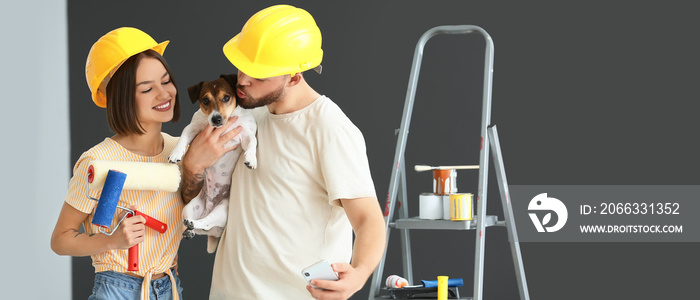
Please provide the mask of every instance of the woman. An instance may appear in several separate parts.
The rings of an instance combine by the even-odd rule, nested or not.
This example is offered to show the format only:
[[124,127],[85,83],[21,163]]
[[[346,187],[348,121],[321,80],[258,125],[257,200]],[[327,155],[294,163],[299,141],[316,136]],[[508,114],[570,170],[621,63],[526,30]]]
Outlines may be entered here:
[[[125,218],[112,235],[100,234],[97,226],[91,224],[97,202],[86,197],[86,175],[90,161],[99,160],[165,163],[177,139],[161,131],[163,122],[178,121],[180,112],[176,85],[166,61],[161,56],[169,41],[158,43],[142,30],[125,27],[111,31],[99,39],[91,48],[86,65],[86,75],[94,103],[106,108],[108,124],[115,134],[82,154],[75,165],[67,196],[51,238],[51,249],[59,255],[82,256],[91,256],[96,273],[93,294],[88,299],[180,299],[182,289],[175,270],[177,253],[183,231],[181,212],[184,205],[180,192],[122,190],[119,206],[134,208],[168,225],[167,231],[162,234],[144,227],[145,219],[140,216]],[[139,271],[128,272],[127,267],[127,249],[139,244]],[[90,197],[99,198],[100,190],[89,190]],[[124,213],[116,212],[111,229]],[[80,232],[81,223],[85,229],[85,233]]]

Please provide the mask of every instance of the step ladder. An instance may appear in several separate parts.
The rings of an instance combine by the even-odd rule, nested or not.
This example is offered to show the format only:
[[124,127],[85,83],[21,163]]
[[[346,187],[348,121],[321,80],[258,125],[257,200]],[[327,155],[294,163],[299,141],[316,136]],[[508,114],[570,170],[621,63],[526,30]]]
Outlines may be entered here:
[[[410,233],[410,229],[445,230],[476,230],[474,273],[474,296],[463,299],[483,300],[483,285],[486,227],[495,226],[506,226],[513,258],[515,273],[521,300],[530,300],[510,199],[496,126],[490,124],[493,59],[493,41],[487,32],[478,26],[470,25],[457,25],[455,26],[439,26],[426,31],[420,38],[415,50],[404,108],[400,126],[385,210],[386,238],[384,256],[372,276],[369,299],[387,299],[389,295],[380,295],[383,284],[383,270],[385,266],[388,245],[391,229],[399,229],[401,237],[403,276],[413,285]],[[408,217],[408,209],[405,161],[404,157],[408,132],[422,59],[424,46],[431,37],[440,34],[471,34],[480,33],[486,41],[481,127],[481,142],[478,184],[478,192],[476,200],[477,213],[473,221],[425,220]],[[489,161],[489,154],[491,147],[504,214],[504,220],[498,220],[496,215],[486,216]],[[400,202],[399,219],[393,220],[396,202]]]

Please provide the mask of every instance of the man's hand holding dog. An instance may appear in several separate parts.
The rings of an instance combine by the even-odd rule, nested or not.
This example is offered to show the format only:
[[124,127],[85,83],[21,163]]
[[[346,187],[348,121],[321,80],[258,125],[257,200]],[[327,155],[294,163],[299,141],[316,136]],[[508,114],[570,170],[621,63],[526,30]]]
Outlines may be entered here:
[[[215,163],[218,159],[226,153],[236,149],[238,145],[228,148],[224,147],[225,144],[239,134],[243,130],[240,126],[226,133],[224,133],[228,127],[224,127],[216,128],[208,124],[207,127],[199,133],[191,143],[189,149],[185,154],[183,160],[183,181],[182,192],[183,200],[187,203],[199,194],[204,178],[204,170]],[[237,117],[235,116],[229,119],[230,124],[234,124]]]

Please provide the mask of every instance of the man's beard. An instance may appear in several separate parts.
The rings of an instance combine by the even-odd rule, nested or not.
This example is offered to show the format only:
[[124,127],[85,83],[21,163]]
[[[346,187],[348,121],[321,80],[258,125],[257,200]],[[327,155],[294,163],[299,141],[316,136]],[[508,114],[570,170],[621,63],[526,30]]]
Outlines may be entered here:
[[[247,92],[245,98],[241,98],[236,94],[237,105],[247,109],[254,108],[271,104],[279,101],[284,93],[284,86],[281,86],[280,88],[267,94],[257,98],[252,98]],[[237,89],[239,89],[245,93],[244,88],[237,84]]]

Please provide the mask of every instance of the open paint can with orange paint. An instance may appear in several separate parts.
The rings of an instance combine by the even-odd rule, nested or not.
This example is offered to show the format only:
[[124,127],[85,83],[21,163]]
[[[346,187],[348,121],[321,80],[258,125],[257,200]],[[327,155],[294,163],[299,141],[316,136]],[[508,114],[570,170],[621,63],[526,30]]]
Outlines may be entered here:
[[433,169],[433,193],[440,195],[448,195],[453,193],[457,193],[457,188],[456,181],[457,173],[455,169]]

